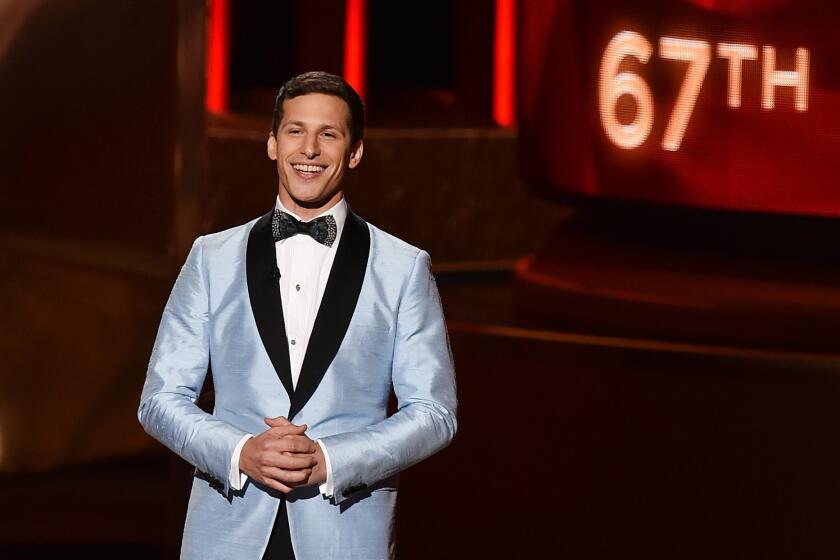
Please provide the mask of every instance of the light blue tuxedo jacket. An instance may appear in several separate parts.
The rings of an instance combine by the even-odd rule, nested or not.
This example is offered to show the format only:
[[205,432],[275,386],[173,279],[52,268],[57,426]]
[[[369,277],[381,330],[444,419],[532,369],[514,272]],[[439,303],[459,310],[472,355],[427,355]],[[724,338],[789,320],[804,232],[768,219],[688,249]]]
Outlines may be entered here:
[[[456,394],[453,364],[440,301],[427,254],[370,225],[349,212],[311,336],[296,389],[292,386],[280,291],[276,275],[276,254],[270,226],[271,213],[244,225],[196,239],[164,309],[137,415],[146,431],[196,467],[183,536],[182,559],[260,559],[264,553],[282,496],[250,480],[239,492],[228,487],[230,461],[237,442],[246,434],[267,430],[263,417],[286,416],[298,424],[308,424],[308,437],[322,440],[330,457],[335,493],[329,500],[314,487],[299,488],[286,496],[291,537],[297,560],[392,558],[394,514],[399,472],[448,445],[456,432]],[[215,390],[215,410],[208,415],[194,404],[210,368]],[[391,390],[397,397],[397,412],[386,415]]]

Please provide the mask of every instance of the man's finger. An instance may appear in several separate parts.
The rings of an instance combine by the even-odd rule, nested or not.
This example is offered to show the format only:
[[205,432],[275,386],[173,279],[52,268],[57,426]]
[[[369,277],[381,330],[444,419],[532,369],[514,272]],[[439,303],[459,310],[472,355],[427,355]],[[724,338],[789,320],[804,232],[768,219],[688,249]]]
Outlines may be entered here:
[[295,470],[289,470],[273,467],[263,467],[261,471],[264,477],[289,487],[297,486],[306,482],[311,475],[311,468]]
[[288,419],[282,416],[271,418],[266,417],[264,420],[265,424],[272,427],[281,426],[288,426],[293,425]]
[[317,461],[313,455],[309,454],[286,454],[272,453],[264,456],[262,462],[265,466],[278,468],[286,470],[295,470],[310,469],[316,465]]
[[261,482],[265,485],[282,493],[289,493],[293,489],[271,478],[266,478]]
[[277,437],[281,437],[293,435],[303,435],[308,428],[304,423],[304,425],[298,426],[293,425],[272,427],[265,432],[273,436]]
[[317,444],[305,436],[301,435],[287,435],[287,436],[276,438],[270,438],[265,441],[265,450],[269,450],[273,452],[280,453],[286,452],[308,454],[314,453],[317,449]]

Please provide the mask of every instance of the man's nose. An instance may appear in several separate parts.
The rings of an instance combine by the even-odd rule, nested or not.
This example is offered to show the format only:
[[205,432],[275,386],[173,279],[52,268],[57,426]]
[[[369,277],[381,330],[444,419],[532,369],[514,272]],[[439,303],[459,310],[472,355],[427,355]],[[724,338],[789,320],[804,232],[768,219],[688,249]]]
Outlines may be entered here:
[[320,154],[320,148],[316,137],[310,136],[306,138],[302,147],[302,153],[309,159],[316,157]]

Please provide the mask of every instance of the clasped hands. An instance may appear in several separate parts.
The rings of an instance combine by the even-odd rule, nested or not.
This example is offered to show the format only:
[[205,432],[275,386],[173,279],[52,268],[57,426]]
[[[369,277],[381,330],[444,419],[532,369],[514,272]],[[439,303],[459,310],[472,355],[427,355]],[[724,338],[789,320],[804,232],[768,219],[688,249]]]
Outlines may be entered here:
[[263,420],[270,428],[247,441],[242,448],[239,464],[240,470],[253,480],[283,493],[287,493],[300,486],[318,485],[326,481],[326,466],[321,446],[305,435],[307,425],[295,425],[282,416]]

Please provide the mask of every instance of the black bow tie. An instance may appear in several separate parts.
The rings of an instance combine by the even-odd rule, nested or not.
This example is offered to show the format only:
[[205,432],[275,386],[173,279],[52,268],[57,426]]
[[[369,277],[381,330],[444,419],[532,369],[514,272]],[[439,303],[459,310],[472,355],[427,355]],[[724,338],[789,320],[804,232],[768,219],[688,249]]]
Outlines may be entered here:
[[303,222],[298,220],[292,216],[275,208],[272,218],[272,233],[275,242],[281,240],[291,237],[297,234],[304,234],[308,235],[320,243],[330,248],[334,242],[337,234],[337,227],[335,219],[332,215],[322,216],[308,222]]

